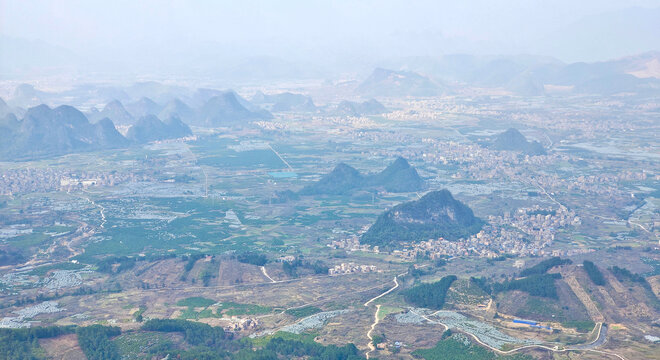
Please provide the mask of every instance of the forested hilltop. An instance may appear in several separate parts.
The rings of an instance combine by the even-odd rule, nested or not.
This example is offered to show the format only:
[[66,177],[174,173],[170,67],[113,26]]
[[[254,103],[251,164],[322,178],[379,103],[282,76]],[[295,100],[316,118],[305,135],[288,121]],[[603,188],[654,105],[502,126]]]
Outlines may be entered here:
[[450,240],[455,240],[477,233],[483,225],[483,221],[476,217],[468,206],[453,198],[447,189],[428,193],[418,200],[400,204],[380,215],[376,221],[362,237],[361,242],[366,244],[382,246],[388,246],[404,241],[421,241],[440,237]]

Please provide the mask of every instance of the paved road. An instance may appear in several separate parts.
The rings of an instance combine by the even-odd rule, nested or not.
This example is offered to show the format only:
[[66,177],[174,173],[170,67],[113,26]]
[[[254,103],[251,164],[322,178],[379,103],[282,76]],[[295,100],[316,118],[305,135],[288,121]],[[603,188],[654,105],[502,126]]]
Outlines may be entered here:
[[571,349],[580,349],[584,350],[589,349],[593,349],[602,345],[605,343],[607,335],[608,327],[606,324],[602,324],[600,329],[599,332],[597,339],[591,343],[572,346]]

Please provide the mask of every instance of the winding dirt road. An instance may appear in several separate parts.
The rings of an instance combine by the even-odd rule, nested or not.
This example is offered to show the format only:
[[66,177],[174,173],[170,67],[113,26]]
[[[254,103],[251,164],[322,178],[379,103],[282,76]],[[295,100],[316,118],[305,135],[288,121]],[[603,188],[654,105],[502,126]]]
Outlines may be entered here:
[[[369,359],[370,353],[376,349],[373,344],[373,340],[372,333],[376,326],[379,322],[378,313],[380,309],[381,305],[377,303],[376,310],[374,314],[374,321],[371,326],[369,331],[367,333],[367,337],[369,341],[366,346],[370,349],[365,353],[366,358]],[[386,291],[372,298],[363,304],[366,308],[369,304],[375,300],[384,296],[390,293],[399,287],[399,283],[398,282],[397,277],[406,274],[404,273],[398,275],[393,278],[394,286]]]
[[277,283],[277,281],[276,281],[269,276],[265,268],[265,266],[261,266],[260,268],[263,275],[271,281],[271,283]]

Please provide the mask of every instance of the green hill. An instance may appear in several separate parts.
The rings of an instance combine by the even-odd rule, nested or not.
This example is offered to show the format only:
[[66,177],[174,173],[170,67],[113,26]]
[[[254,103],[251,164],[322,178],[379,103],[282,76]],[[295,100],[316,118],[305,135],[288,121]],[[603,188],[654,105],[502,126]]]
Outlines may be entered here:
[[365,244],[387,246],[400,242],[413,242],[442,237],[448,240],[456,240],[477,233],[481,228],[484,222],[475,216],[470,208],[454,198],[447,189],[443,190],[430,192],[418,200],[400,204],[380,215],[376,221],[362,237],[361,242]]

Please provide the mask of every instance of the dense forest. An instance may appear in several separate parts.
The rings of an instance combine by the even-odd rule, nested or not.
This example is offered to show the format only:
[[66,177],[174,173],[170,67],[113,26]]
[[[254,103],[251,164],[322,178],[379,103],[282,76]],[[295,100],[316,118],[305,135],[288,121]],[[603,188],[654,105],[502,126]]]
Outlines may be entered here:
[[554,299],[558,299],[557,291],[554,281],[561,278],[561,274],[555,273],[553,274],[536,274],[524,278],[511,280],[500,283],[494,283],[492,286],[494,294],[495,293],[514,290],[524,291],[533,296],[545,297]]
[[488,281],[485,277],[470,277],[470,282],[478,287],[483,291],[488,294],[491,294],[493,289],[492,288]]
[[476,217],[468,206],[453,198],[450,192],[446,190],[428,192],[421,199],[400,204],[380,215],[375,222],[361,238],[362,243],[384,247],[391,246],[402,241],[421,241],[431,239],[444,238],[450,240],[455,240],[467,237],[480,231],[484,222]]
[[441,309],[445,302],[446,294],[451,285],[457,278],[455,275],[444,276],[440,281],[432,283],[418,285],[404,291],[403,292],[404,299],[409,303],[415,306],[433,309]]
[[279,358],[278,354],[287,358],[299,357],[304,358],[324,360],[345,360],[362,359],[357,348],[352,344],[348,344],[344,346],[340,347],[333,345],[326,346],[313,342],[305,342],[294,340],[287,340],[280,338],[272,338],[262,351],[266,355],[270,352],[273,356],[270,358]]
[[135,265],[137,260],[131,257],[122,256],[120,257],[108,257],[101,260],[97,262],[97,271],[104,273],[120,273],[126,270],[132,269]]
[[236,255],[236,259],[240,262],[254,265],[259,266],[264,266],[268,261],[268,257],[264,254],[253,252],[245,252]]
[[583,267],[585,271],[593,283],[596,285],[602,286],[605,285],[605,279],[602,273],[594,263],[590,261],[584,259],[583,263]]
[[75,328],[71,326],[63,327],[54,326],[50,327],[43,327],[16,329],[4,329],[0,328],[0,360],[30,360],[39,358],[37,350],[39,348],[38,339],[51,338],[66,334],[70,334],[74,332]]
[[88,360],[120,360],[121,358],[118,347],[110,338],[120,335],[121,331],[119,327],[115,327],[98,325],[93,325],[86,327],[80,327],[76,329],[78,343]]
[[232,337],[220,327],[213,327],[207,324],[185,320],[173,319],[153,319],[146,321],[142,327],[143,330],[163,332],[179,332],[183,334],[184,340],[192,345],[218,346],[226,344],[227,340]]
[[646,283],[646,279],[642,276],[631,272],[625,268],[621,268],[617,266],[614,266],[609,269],[615,276],[619,281],[623,281],[627,280],[641,284]]
[[7,248],[5,249],[0,249],[0,266],[12,265],[20,263],[27,261],[27,259],[21,252],[16,249]]

